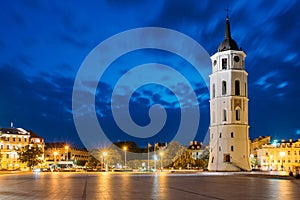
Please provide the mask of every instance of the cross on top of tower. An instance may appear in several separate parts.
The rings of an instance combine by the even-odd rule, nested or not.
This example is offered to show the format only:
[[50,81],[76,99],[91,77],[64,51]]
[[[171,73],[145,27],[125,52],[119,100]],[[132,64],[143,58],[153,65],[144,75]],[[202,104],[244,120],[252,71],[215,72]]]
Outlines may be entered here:
[[226,10],[226,18],[229,19],[229,13],[230,9],[228,7],[224,10]]

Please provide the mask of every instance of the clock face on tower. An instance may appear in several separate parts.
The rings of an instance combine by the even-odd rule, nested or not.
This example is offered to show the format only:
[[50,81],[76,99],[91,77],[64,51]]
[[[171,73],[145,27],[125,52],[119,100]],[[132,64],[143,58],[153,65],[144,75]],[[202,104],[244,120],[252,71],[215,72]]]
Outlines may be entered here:
[[239,62],[240,59],[239,56],[234,56],[234,60],[235,62]]

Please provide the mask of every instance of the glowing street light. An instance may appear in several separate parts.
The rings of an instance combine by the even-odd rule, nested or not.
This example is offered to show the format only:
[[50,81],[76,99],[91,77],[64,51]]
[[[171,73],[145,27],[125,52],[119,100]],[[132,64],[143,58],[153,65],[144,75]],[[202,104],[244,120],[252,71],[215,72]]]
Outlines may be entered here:
[[161,166],[161,172],[163,169],[162,161],[163,157],[163,152],[160,152],[160,156]]
[[58,154],[58,152],[56,151],[52,154],[54,154],[54,169],[56,169],[56,157]]
[[66,154],[66,161],[68,161],[68,152],[69,146],[67,145],[65,146]]
[[126,153],[127,147],[125,146],[122,148],[124,149],[125,159],[125,163],[124,168],[126,168]]
[[280,154],[282,164],[281,167],[282,172],[283,170],[283,157],[285,156],[285,152],[281,151]]
[[107,152],[104,152],[102,153],[103,157],[103,164],[106,171],[107,165],[105,163],[105,157],[107,156]]

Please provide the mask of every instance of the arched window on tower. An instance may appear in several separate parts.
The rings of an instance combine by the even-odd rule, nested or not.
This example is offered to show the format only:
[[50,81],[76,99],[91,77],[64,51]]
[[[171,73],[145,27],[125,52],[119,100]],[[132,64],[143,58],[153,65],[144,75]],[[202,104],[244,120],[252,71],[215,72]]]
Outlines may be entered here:
[[236,108],[235,112],[236,114],[236,121],[240,121],[240,108]]
[[223,111],[223,121],[227,121],[227,112],[225,108]]
[[222,70],[226,70],[227,68],[227,58],[222,58]]
[[212,96],[214,99],[215,95],[215,84],[213,84],[212,89],[213,90],[212,92]]
[[226,95],[227,91],[227,85],[226,81],[222,81],[222,95]]
[[240,82],[241,81],[237,80],[235,82],[235,95],[240,95]]

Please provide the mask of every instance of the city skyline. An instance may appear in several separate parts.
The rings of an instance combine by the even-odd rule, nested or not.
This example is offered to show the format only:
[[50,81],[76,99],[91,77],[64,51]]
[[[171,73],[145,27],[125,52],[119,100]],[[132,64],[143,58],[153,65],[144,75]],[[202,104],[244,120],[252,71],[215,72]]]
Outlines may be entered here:
[[[213,55],[224,38],[226,9],[229,3],[232,36],[238,44],[247,53],[246,62],[246,70],[249,74],[249,115],[250,135],[252,139],[261,135],[270,135],[275,139],[299,138],[300,130],[299,119],[297,118],[300,108],[297,104],[300,100],[298,75],[300,68],[297,45],[300,41],[298,37],[300,22],[297,21],[299,3],[295,1],[284,2],[278,1],[270,5],[266,2],[254,1],[250,2],[242,1],[231,3],[219,1],[158,1],[155,5],[150,1],[139,2],[135,1],[124,3],[120,1],[102,1],[89,5],[82,3],[55,2],[48,3],[36,1],[25,2],[18,3],[6,2],[1,6],[5,8],[1,14],[0,24],[3,28],[0,40],[1,53],[0,58],[0,89],[2,96],[0,103],[0,127],[9,127],[11,121],[15,126],[36,132],[47,141],[65,141],[71,143],[80,143],[74,124],[72,114],[72,90],[76,74],[82,62],[93,48],[101,42],[115,34],[134,28],[145,27],[162,27],[182,32],[195,40],[205,48],[209,55]],[[199,130],[196,139],[203,141],[209,124],[209,93],[204,83],[208,77],[194,76],[190,66],[183,59],[158,51],[133,52],[113,63],[117,70],[107,71],[107,76],[101,80],[105,85],[99,89],[111,91],[111,87],[123,72],[136,65],[153,61],[164,63],[170,65],[188,77],[195,89],[200,103],[201,117]],[[156,87],[154,92],[148,92],[154,89],[150,86],[136,95],[135,108],[139,108],[142,112],[131,113],[139,125],[146,125],[149,120],[145,115],[149,106],[155,102],[164,105],[172,115],[171,124],[166,124],[166,131],[172,131],[174,122],[178,122],[178,113],[176,99],[167,91]],[[112,120],[107,113],[105,102],[100,99],[97,103],[98,117],[104,117],[108,121]],[[117,133],[111,140],[131,140],[126,136],[118,138]],[[158,141],[171,139],[160,137],[151,139]],[[109,125],[109,130],[118,132]],[[150,55],[151,59],[146,57]]]

